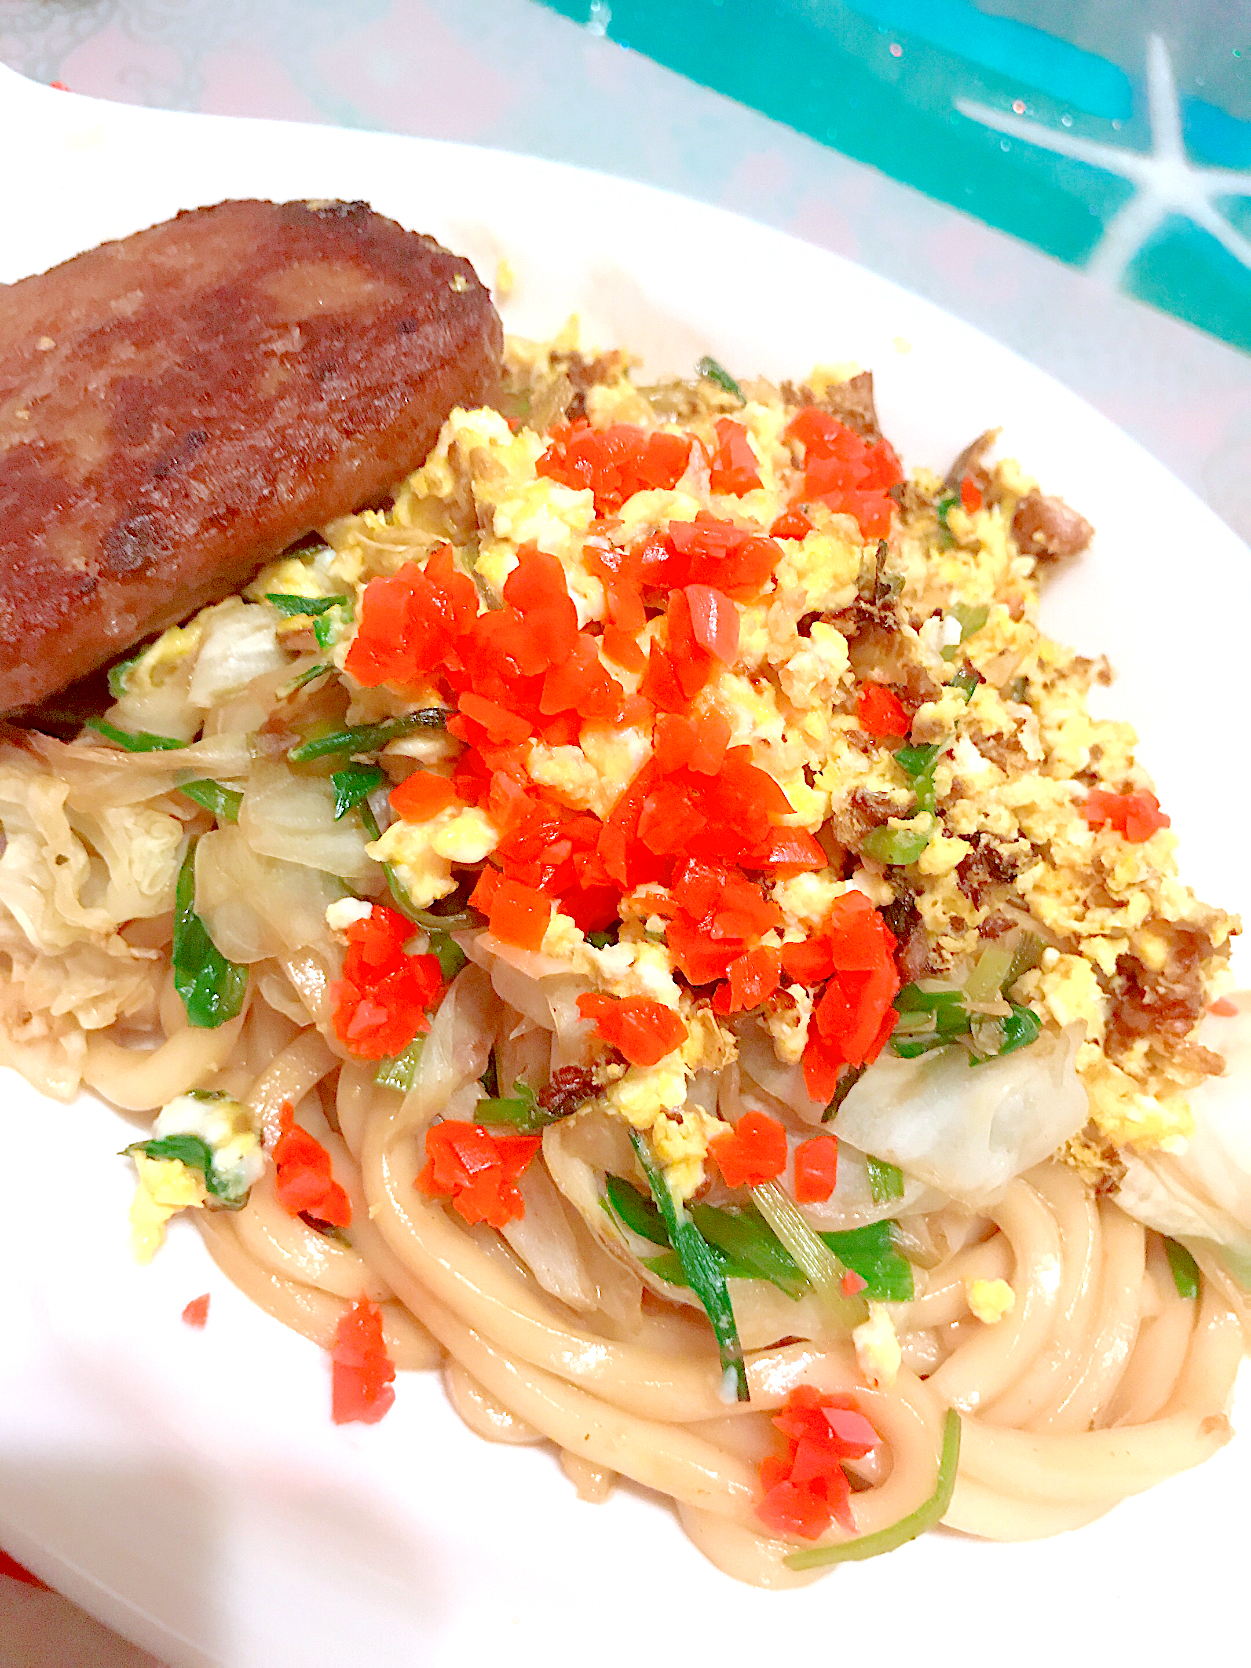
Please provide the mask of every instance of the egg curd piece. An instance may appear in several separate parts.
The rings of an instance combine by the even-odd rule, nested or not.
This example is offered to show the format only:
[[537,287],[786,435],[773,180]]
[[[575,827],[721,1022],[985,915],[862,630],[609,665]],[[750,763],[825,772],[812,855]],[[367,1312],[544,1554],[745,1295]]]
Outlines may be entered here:
[[204,1208],[207,1196],[203,1180],[197,1172],[175,1159],[153,1159],[137,1153],[135,1159],[139,1182],[129,1208],[132,1253],[138,1262],[149,1263],[164,1242],[166,1225],[170,1218],[185,1208]]
[[472,865],[485,859],[498,843],[499,832],[492,820],[477,807],[449,807],[423,823],[413,823],[397,820],[385,830],[379,840],[367,846],[367,854],[379,862],[392,864],[412,903],[422,909],[455,891],[457,882],[452,872],[454,865]]

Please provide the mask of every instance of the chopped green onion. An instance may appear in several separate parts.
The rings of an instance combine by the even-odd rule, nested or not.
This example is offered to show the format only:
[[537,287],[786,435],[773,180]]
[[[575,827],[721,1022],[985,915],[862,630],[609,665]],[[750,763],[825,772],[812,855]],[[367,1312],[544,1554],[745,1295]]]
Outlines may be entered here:
[[448,715],[445,708],[426,708],[411,714],[366,725],[351,726],[304,742],[289,750],[287,756],[294,764],[339,754],[354,755],[376,752],[391,741],[407,735],[419,729],[443,729]]
[[335,820],[339,820],[364,799],[370,793],[387,780],[384,772],[377,767],[351,764],[343,770],[333,773],[330,779],[335,796]]
[[992,943],[983,949],[975,966],[965,981],[964,988],[965,997],[969,1002],[988,1003],[1000,996],[1011,971],[1015,954],[1007,945]]
[[624,1225],[637,1235],[655,1244],[670,1248],[670,1240],[661,1215],[654,1202],[626,1179],[608,1173],[605,1179],[607,1200]]
[[206,778],[180,784],[178,791],[184,794],[223,822],[236,823],[243,796],[242,792],[228,788],[213,780]]
[[952,607],[951,614],[961,624],[961,633],[957,644],[950,644],[942,648],[941,655],[944,660],[949,662],[955,659],[958,649],[958,644],[962,644],[984,627],[988,620],[989,608],[985,605],[975,607],[958,603]]
[[742,404],[746,403],[741,387],[733,377],[711,355],[699,358],[696,367],[698,375],[711,381],[738,400]]
[[268,593],[264,599],[288,617],[297,617],[301,615],[316,616],[324,613],[336,604],[347,604],[348,598],[342,595],[307,597],[283,593]]
[[492,1097],[499,1096],[498,1069],[495,1050],[493,1047],[489,1052],[486,1067],[479,1080],[487,1096]]
[[192,1134],[181,1133],[130,1145],[124,1151],[127,1156],[142,1155],[154,1160],[175,1160],[202,1174],[206,1192],[232,1208],[240,1208],[247,1200],[249,1190],[245,1189],[242,1194],[234,1192],[213,1170],[213,1150],[203,1138]]
[[915,1295],[912,1266],[896,1245],[894,1221],[885,1219],[850,1230],[821,1233],[820,1238],[849,1268],[866,1281],[865,1298],[876,1301],[912,1301]]
[[1195,1299],[1199,1296],[1201,1275],[1196,1260],[1187,1248],[1175,1239],[1164,1237],[1164,1245],[1178,1295],[1184,1299]]
[[589,944],[598,949],[606,948],[617,942],[617,928],[589,932],[586,936]]
[[949,532],[947,517],[951,509],[959,503],[958,493],[951,493],[940,498],[935,506],[937,518],[944,531]]
[[842,1281],[849,1270],[811,1227],[794,1202],[775,1181],[752,1187],[752,1196],[764,1217],[811,1283],[818,1299],[829,1318],[848,1332],[866,1319],[867,1307],[863,1296],[844,1296]]
[[171,959],[175,986],[193,1028],[215,1028],[240,1013],[248,988],[249,972],[247,966],[230,962],[214,945],[203,922],[194,909],[196,839],[190,841],[177,880]]
[[146,651],[142,651],[138,654],[117,663],[110,668],[107,674],[107,682],[110,693],[115,700],[120,700],[126,691],[129,674]]
[[84,727],[94,730],[126,751],[131,753],[180,749],[186,747],[188,743],[177,738],[140,731],[126,731],[101,718],[92,717],[84,720]]
[[745,1277],[765,1279],[794,1299],[799,1299],[808,1288],[808,1282],[801,1268],[767,1224],[756,1212],[733,1212],[705,1204],[695,1203],[689,1209],[696,1226],[711,1245],[744,1271]]
[[929,844],[935,824],[932,814],[928,814],[927,826],[920,828],[891,828],[884,825],[872,829],[861,840],[861,851],[884,865],[905,866],[916,862]]
[[906,745],[895,752],[894,757],[908,776],[913,778],[930,773],[942,750],[941,744],[935,743],[926,745]]
[[511,1097],[487,1097],[479,1100],[474,1110],[474,1122],[509,1124],[521,1134],[536,1134],[557,1120],[540,1105],[535,1090],[521,1081],[514,1081]]
[[984,681],[974,668],[967,667],[951,679],[947,687],[956,690],[964,696],[966,701],[970,700],[979,683]]
[[723,1272],[715,1255],[682,1205],[673,1198],[662,1170],[651,1151],[649,1144],[639,1132],[631,1130],[630,1137],[674,1249],[677,1253],[690,1288],[702,1303],[716,1338],[727,1388],[732,1381],[736,1399],[746,1403],[750,1398],[742,1347]]
[[891,1526],[850,1540],[802,1549],[787,1556],[784,1561],[789,1568],[799,1570],[811,1569],[838,1562],[861,1560],[894,1550],[941,1522],[950,1505],[957,1476],[961,1434],[961,1420],[955,1409],[951,1407],[946,1413],[937,1478],[933,1493],[921,1506]]
[[[689,1288],[689,1283],[680,1256],[670,1249],[659,1256],[640,1259],[641,1265],[657,1277],[672,1285]],[[759,1277],[755,1270],[728,1257],[722,1252],[713,1247],[710,1248],[724,1279],[754,1279]]]
[[330,663],[317,663],[298,674],[286,685],[282,693],[286,695],[290,695],[309,682],[318,677],[334,671],[335,667]]
[[875,1205],[903,1198],[904,1180],[902,1171],[895,1164],[866,1155],[866,1160],[871,1196]]
[[822,1114],[822,1123],[827,1122],[834,1118],[840,1106],[855,1085],[863,1076],[868,1067],[867,1062],[856,1066],[850,1067],[840,1073],[833,1096]]
[[1005,983],[1005,989],[1009,989],[1023,974],[1037,966],[1046,947],[1044,940],[1037,933],[1027,932],[1023,936],[1015,951],[1011,969]]
[[375,1084],[406,1093],[412,1088],[421,1055],[424,1038],[417,1035],[399,1056],[381,1058],[375,1073]]
[[430,933],[429,953],[433,954],[439,962],[443,979],[449,983],[467,963],[468,957],[448,932],[433,929]]
[[970,1065],[976,1065],[1018,1050],[1033,1043],[1041,1033],[1041,1019],[1031,1008],[1012,1003],[1010,1015],[1001,1018],[986,1020],[975,1025],[972,1030],[974,1053],[970,1059]]
[[320,648],[324,650],[331,648],[354,618],[354,609],[348,599],[334,599],[336,606],[315,619],[313,627],[315,640]]

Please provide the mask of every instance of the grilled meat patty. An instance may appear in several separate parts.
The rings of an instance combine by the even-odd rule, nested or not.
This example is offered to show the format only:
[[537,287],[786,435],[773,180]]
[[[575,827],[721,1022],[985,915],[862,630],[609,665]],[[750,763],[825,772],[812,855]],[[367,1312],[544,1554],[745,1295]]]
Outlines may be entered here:
[[358,203],[240,201],[185,212],[170,221],[86,252],[43,274],[0,288],[0,712],[38,702],[147,636],[236,590],[254,571],[308,531],[374,501],[423,460],[453,406],[480,404],[494,392],[503,341],[499,318],[470,264]]

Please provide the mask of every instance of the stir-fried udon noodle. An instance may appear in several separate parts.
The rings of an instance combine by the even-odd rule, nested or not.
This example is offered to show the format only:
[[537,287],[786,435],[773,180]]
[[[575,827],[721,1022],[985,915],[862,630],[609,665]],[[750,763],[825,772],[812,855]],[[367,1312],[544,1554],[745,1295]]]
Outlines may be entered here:
[[877,427],[868,377],[818,371],[804,387],[738,382],[709,361],[694,382],[637,387],[621,354],[585,359],[569,341],[511,345],[500,408],[452,413],[434,453],[385,508],[344,520],[112,671],[112,703],[83,728],[10,727],[0,747],[3,1058],[62,1100],[86,1084],[119,1108],[157,1116],[133,1143],[135,1250],[150,1257],[174,1214],[187,1211],[222,1269],[268,1311],[332,1353],[335,1418],[376,1419],[391,1406],[393,1369],[440,1369],[456,1412],[491,1441],[552,1444],[579,1495],[599,1501],[623,1475],[671,1499],[688,1535],[722,1570],[763,1586],[806,1582],[823,1564],[888,1550],[938,1521],[978,1536],[1028,1539],[1075,1526],[1219,1449],[1243,1343],[1241,1286],[1251,1272],[1251,1170],[1231,1079],[1247,1032],[1226,988],[1232,918],[1198,902],[1176,877],[1173,837],[1124,725],[1091,719],[1085,690],[1101,668],[1040,634],[1037,581],[1090,532],[980,437],[946,476],[903,472]]

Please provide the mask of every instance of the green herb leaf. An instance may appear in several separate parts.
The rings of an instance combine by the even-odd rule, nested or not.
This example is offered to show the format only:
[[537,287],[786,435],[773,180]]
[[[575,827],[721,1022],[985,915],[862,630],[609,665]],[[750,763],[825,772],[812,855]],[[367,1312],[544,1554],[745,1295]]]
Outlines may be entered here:
[[421,709],[411,714],[366,725],[352,726],[311,739],[290,749],[287,756],[295,764],[340,754],[351,756],[376,752],[388,743],[421,729],[443,729],[449,714],[445,708]]
[[1188,1249],[1177,1240],[1165,1236],[1164,1245],[1178,1295],[1184,1299],[1197,1299],[1200,1291],[1201,1272],[1193,1256]]
[[332,774],[330,779],[335,795],[335,820],[339,820],[387,780],[384,772],[377,767],[353,764],[342,770]]
[[699,358],[696,367],[698,375],[711,381],[738,400],[742,404],[746,403],[741,387],[725,368],[710,355]]
[[682,1205],[674,1200],[660,1166],[656,1161],[646,1140],[638,1131],[630,1130],[630,1137],[673,1246],[679,1257],[689,1285],[705,1309],[717,1341],[722,1367],[728,1381],[733,1381],[737,1401],[750,1401],[743,1351],[723,1272],[715,1255]]
[[879,1204],[903,1198],[904,1180],[902,1171],[892,1163],[878,1159],[872,1156],[866,1156],[866,1162],[871,1194],[874,1203]]
[[935,1488],[931,1496],[914,1511],[887,1528],[842,1542],[802,1549],[787,1556],[784,1561],[792,1569],[805,1570],[843,1561],[861,1560],[892,1551],[940,1523],[950,1506],[958,1471],[961,1431],[960,1415],[953,1409],[948,1409],[944,1424],[943,1440]]
[[283,593],[268,593],[265,600],[279,610],[286,617],[297,617],[301,615],[318,616],[338,604],[347,604],[348,598],[342,595],[307,597]]
[[841,1261],[867,1282],[864,1297],[876,1301],[912,1301],[915,1295],[912,1266],[897,1248],[894,1235],[895,1224],[888,1219],[841,1232],[823,1232],[820,1236]]
[[236,823],[243,796],[241,791],[230,789],[211,779],[197,779],[180,785],[178,790],[196,803],[216,816],[221,822]]
[[194,908],[196,840],[190,842],[177,881],[172,950],[172,967],[175,986],[193,1027],[214,1028],[237,1016],[246,997],[249,976],[248,967],[232,963],[219,952]]
[[880,863],[895,866],[905,866],[916,862],[929,844],[935,826],[932,814],[925,828],[891,828],[884,825],[871,829],[861,840],[861,851]]
[[420,1036],[414,1038],[399,1056],[382,1058],[376,1068],[374,1081],[378,1085],[406,1093],[412,1088],[421,1055],[424,1038]]
[[589,932],[586,936],[589,944],[598,949],[605,948],[617,942],[617,928]]
[[94,717],[84,720],[84,727],[94,730],[128,752],[164,751],[184,748],[188,743],[172,737],[145,732],[124,730],[101,718]]
[[511,1095],[507,1097],[487,1097],[479,1100],[474,1110],[474,1121],[486,1123],[506,1123],[522,1134],[536,1134],[557,1120],[539,1105],[536,1093],[529,1085],[515,1080]]
[[938,521],[943,530],[949,533],[948,516],[950,512],[959,502],[958,494],[952,493],[946,495],[939,499],[935,507]]

